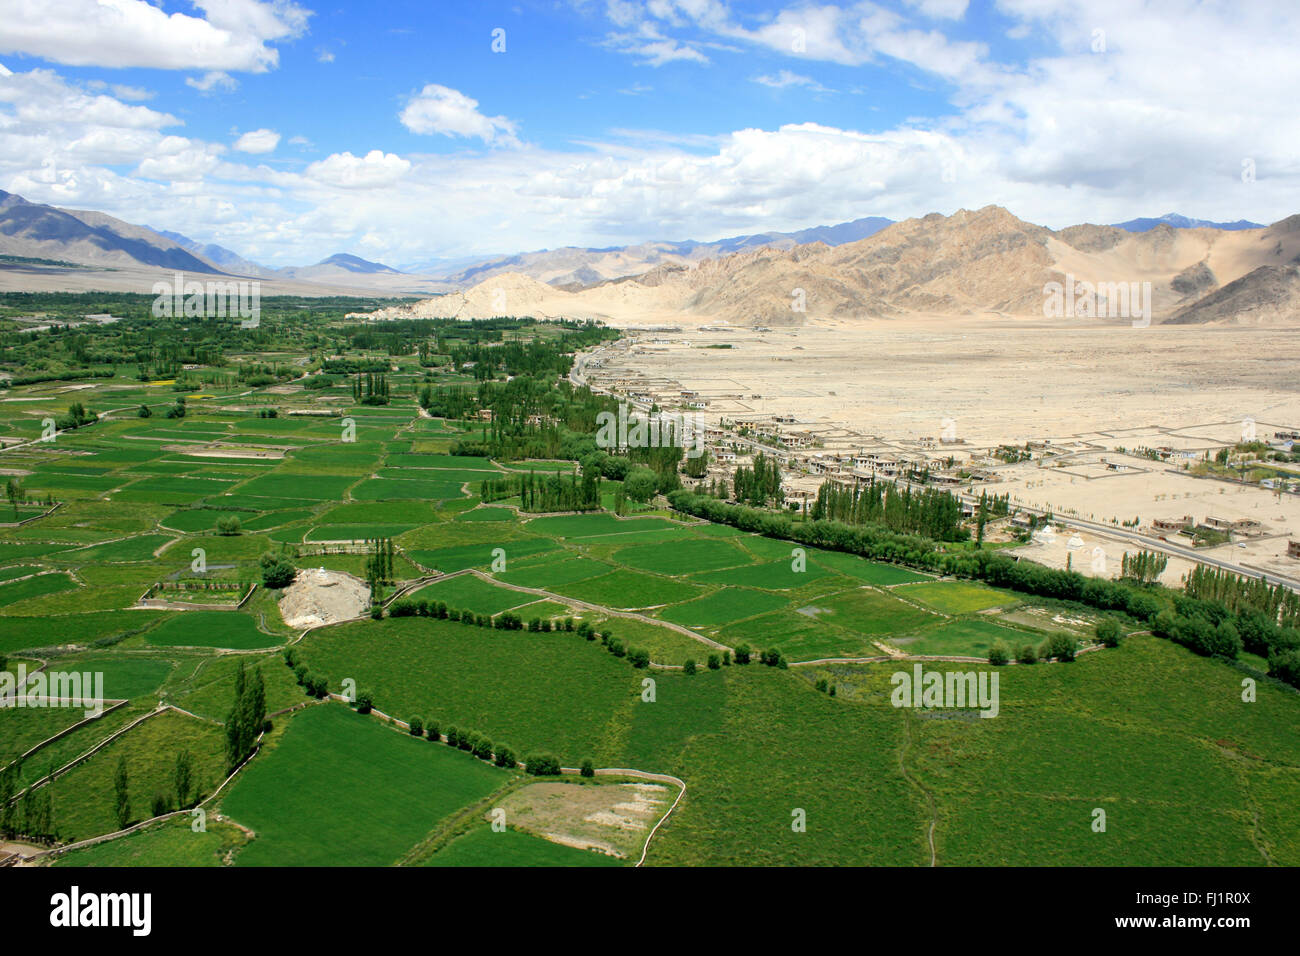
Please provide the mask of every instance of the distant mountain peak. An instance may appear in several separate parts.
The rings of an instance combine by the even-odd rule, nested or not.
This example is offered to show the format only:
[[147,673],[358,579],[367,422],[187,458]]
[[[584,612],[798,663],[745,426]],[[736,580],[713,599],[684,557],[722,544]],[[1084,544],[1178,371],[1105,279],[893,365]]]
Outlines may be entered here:
[[337,253],[320,261],[316,266],[333,266],[353,272],[368,274],[381,273],[402,274],[400,271],[384,264],[370,261],[348,253]]
[[1169,212],[1157,218],[1137,218],[1112,225],[1129,232],[1146,232],[1163,225],[1176,229],[1208,228],[1233,231],[1238,230],[1264,228],[1264,224],[1243,220],[1232,222],[1219,222],[1190,218],[1175,212]]

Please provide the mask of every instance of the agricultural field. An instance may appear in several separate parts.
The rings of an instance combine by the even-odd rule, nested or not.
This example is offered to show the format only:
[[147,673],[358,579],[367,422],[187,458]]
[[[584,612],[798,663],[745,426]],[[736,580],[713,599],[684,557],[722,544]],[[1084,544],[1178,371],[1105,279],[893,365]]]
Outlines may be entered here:
[[[32,383],[0,393],[0,452],[22,524],[0,529],[0,652],[8,666],[99,675],[109,706],[95,718],[65,707],[0,707],[0,771],[8,775],[12,818],[62,866],[629,866],[646,851],[646,865],[1300,865],[1300,747],[1294,734],[1300,698],[1277,682],[1261,678],[1256,703],[1241,703],[1241,680],[1268,662],[1244,655],[1236,664],[1198,656],[1118,613],[1126,638],[1115,648],[1094,641],[1098,609],[714,524],[624,494],[634,479],[604,478],[582,492],[578,462],[559,459],[562,443],[488,455],[489,422],[461,403],[481,382],[428,352],[361,346],[340,314],[299,331],[280,329],[275,363],[231,334],[222,361],[138,372],[124,365],[76,394],[97,416],[42,443],[38,422],[68,408],[62,384]],[[891,678],[918,664],[945,673],[995,674],[1001,680],[997,720],[963,707],[894,707]],[[1043,648],[1053,638],[1077,641],[1077,660],[990,666],[992,648]],[[406,731],[414,721],[479,737],[480,755]],[[549,495],[588,494],[577,508],[527,501],[517,484],[545,479]],[[365,404],[357,368],[387,377],[387,404]],[[1115,826],[1102,839],[1089,828],[1092,809],[1105,806]],[[582,765],[668,777],[579,776]],[[187,811],[198,800],[208,813],[207,831],[191,831]],[[540,778],[527,771],[549,754],[564,771]],[[177,766],[188,760],[191,792],[183,801]],[[105,842],[61,852],[74,841],[107,836]],[[806,814],[807,832],[791,830],[793,811]],[[495,333],[448,326],[439,335]],[[177,812],[122,837],[118,830]]]

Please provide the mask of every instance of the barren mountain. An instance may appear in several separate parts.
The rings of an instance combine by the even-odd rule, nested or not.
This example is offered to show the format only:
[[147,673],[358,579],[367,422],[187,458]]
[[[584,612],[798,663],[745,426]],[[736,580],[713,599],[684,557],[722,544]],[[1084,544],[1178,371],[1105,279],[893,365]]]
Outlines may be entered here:
[[[912,314],[1044,316],[1044,302],[1052,286],[1140,289],[1149,282],[1151,312],[1157,320],[1177,314],[1203,316],[1179,321],[1231,320],[1234,306],[1270,322],[1300,319],[1286,297],[1287,274],[1278,268],[1300,260],[1300,216],[1260,229],[1176,228],[1164,222],[1142,232],[1086,224],[1055,231],[1020,220],[999,206],[947,215],[934,214],[897,223],[865,239],[833,247],[817,242],[785,249],[764,247],[694,264],[666,262],[638,276],[612,280],[572,293],[515,274],[496,276],[461,294],[440,297],[394,313],[468,318],[503,314],[611,318],[621,321],[668,321],[691,318],[754,326],[792,325],[814,320],[870,319]],[[1274,267],[1218,299],[1219,283],[1233,283],[1263,266]],[[1129,321],[1148,305],[1143,299],[1107,316],[1108,321]],[[1190,311],[1208,292],[1207,311]],[[1098,293],[1099,309],[1107,310],[1105,296]]]
[[31,203],[19,196],[0,190],[0,254],[115,267],[149,266],[200,273],[222,273],[217,266],[185,249],[176,242],[148,228],[127,223],[102,213],[61,209],[47,205]]

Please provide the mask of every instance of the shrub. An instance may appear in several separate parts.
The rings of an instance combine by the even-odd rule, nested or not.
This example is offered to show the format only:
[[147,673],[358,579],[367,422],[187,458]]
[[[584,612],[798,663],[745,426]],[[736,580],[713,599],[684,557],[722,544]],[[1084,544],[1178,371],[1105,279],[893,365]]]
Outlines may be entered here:
[[1105,618],[1097,622],[1095,629],[1095,634],[1100,643],[1107,647],[1113,648],[1119,646],[1123,633],[1119,622],[1112,618]]
[[372,711],[374,696],[372,691],[368,690],[363,690],[358,693],[356,703],[356,709],[359,714],[368,714]]
[[477,736],[473,742],[471,749],[472,754],[482,760],[491,760],[493,752],[493,744],[491,740],[483,736]]
[[438,724],[432,720],[425,721],[426,737],[432,742],[438,742],[440,739],[440,734]]
[[1010,659],[1010,652],[1006,645],[1001,641],[997,641],[990,649],[988,657],[989,663],[996,666],[1001,666],[1007,664]]
[[1077,648],[1077,642],[1072,636],[1065,634],[1056,634],[1048,638],[1041,647],[1039,653],[1044,659],[1056,659],[1063,662],[1071,662],[1075,659]]
[[540,776],[560,775],[561,771],[560,763],[555,756],[548,754],[537,754],[529,756],[526,760],[526,769],[529,774]]
[[644,669],[648,667],[650,663],[650,656],[647,650],[639,648],[633,648],[628,651],[627,656],[628,660],[635,668]]
[[457,747],[459,738],[458,736],[459,732],[455,725],[448,727],[446,734],[446,742],[448,746]]
[[501,746],[497,748],[494,760],[496,766],[508,769],[513,769],[517,761],[514,753],[509,747]]
[[712,670],[716,670],[720,668],[721,664],[719,654],[709,654],[707,660],[707,667]]
[[580,771],[581,777],[590,778],[594,777],[594,769],[592,761],[589,759],[584,759],[581,764]]
[[424,728],[423,719],[420,717],[413,717],[408,721],[409,729],[409,733],[413,736],[423,736]]
[[1036,651],[1033,646],[1026,644],[1018,651],[1016,659],[1020,664],[1033,664],[1037,662],[1038,656]]
[[735,649],[735,663],[739,665],[746,665],[750,663],[751,657],[751,648],[746,644],[740,644]]
[[696,661],[693,659],[686,659],[684,666],[684,673],[688,675],[695,675],[697,668]]

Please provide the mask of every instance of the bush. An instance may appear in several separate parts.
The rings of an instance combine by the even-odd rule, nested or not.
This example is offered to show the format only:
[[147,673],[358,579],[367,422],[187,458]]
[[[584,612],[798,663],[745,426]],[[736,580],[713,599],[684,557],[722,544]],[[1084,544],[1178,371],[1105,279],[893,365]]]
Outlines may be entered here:
[[745,665],[750,663],[752,653],[750,647],[746,644],[740,644],[735,649],[735,663],[739,665]]
[[513,769],[517,763],[515,753],[508,747],[502,746],[497,748],[494,761],[496,766],[508,769]]
[[1043,644],[1039,652],[1040,656],[1045,659],[1056,659],[1063,662],[1070,662],[1074,661],[1077,649],[1077,641],[1071,636],[1064,634],[1056,634],[1048,638]]
[[1276,652],[1269,657],[1269,675],[1278,679],[1292,686],[1300,687],[1300,650],[1289,649]]
[[454,747],[458,746],[459,736],[459,732],[455,725],[448,727],[446,734],[446,742],[448,746]]
[[491,761],[493,753],[493,744],[491,740],[483,736],[475,737],[475,739],[472,744],[471,751],[474,756],[486,761]]
[[425,730],[427,738],[432,742],[438,742],[440,739],[440,733],[438,725],[436,721],[430,720],[425,721]]
[[1038,656],[1037,652],[1032,645],[1026,644],[1018,652],[1016,658],[1017,662],[1023,664],[1035,664],[1038,660]]
[[549,754],[536,754],[528,757],[525,762],[527,771],[530,775],[542,776],[559,775],[561,771],[560,763],[557,758]]
[[762,651],[760,655],[760,661],[765,665],[784,669],[788,666],[782,654],[779,650],[768,650]]
[[684,673],[688,675],[693,675],[696,673],[697,667],[696,663],[694,659],[686,659],[684,666]]
[[241,530],[241,525],[239,519],[234,516],[230,516],[217,519],[216,528],[218,534],[224,536],[235,536],[240,534]]
[[581,764],[580,771],[581,777],[590,778],[594,777],[594,769],[592,761],[589,759],[584,759]]
[[988,656],[989,663],[995,666],[999,666],[1006,665],[1010,659],[1010,652],[1007,646],[1001,641],[996,641],[990,649]]
[[707,660],[707,667],[712,670],[716,670],[720,668],[721,664],[719,654],[709,654]]
[[168,812],[168,798],[163,794],[159,792],[153,796],[151,804],[151,814],[154,818],[160,816]]
[[423,719],[420,717],[413,717],[408,721],[409,729],[409,733],[413,736],[423,736],[424,728]]
[[628,651],[627,656],[628,660],[635,668],[642,669],[647,668],[650,663],[650,656],[647,650],[639,648],[633,648]]
[[363,690],[358,693],[356,703],[356,709],[359,714],[368,714],[372,711],[374,698],[373,692],[369,690]]
[[1104,618],[1097,623],[1095,629],[1095,635],[1102,645],[1112,648],[1119,646],[1123,635],[1122,629],[1118,621],[1112,618]]

